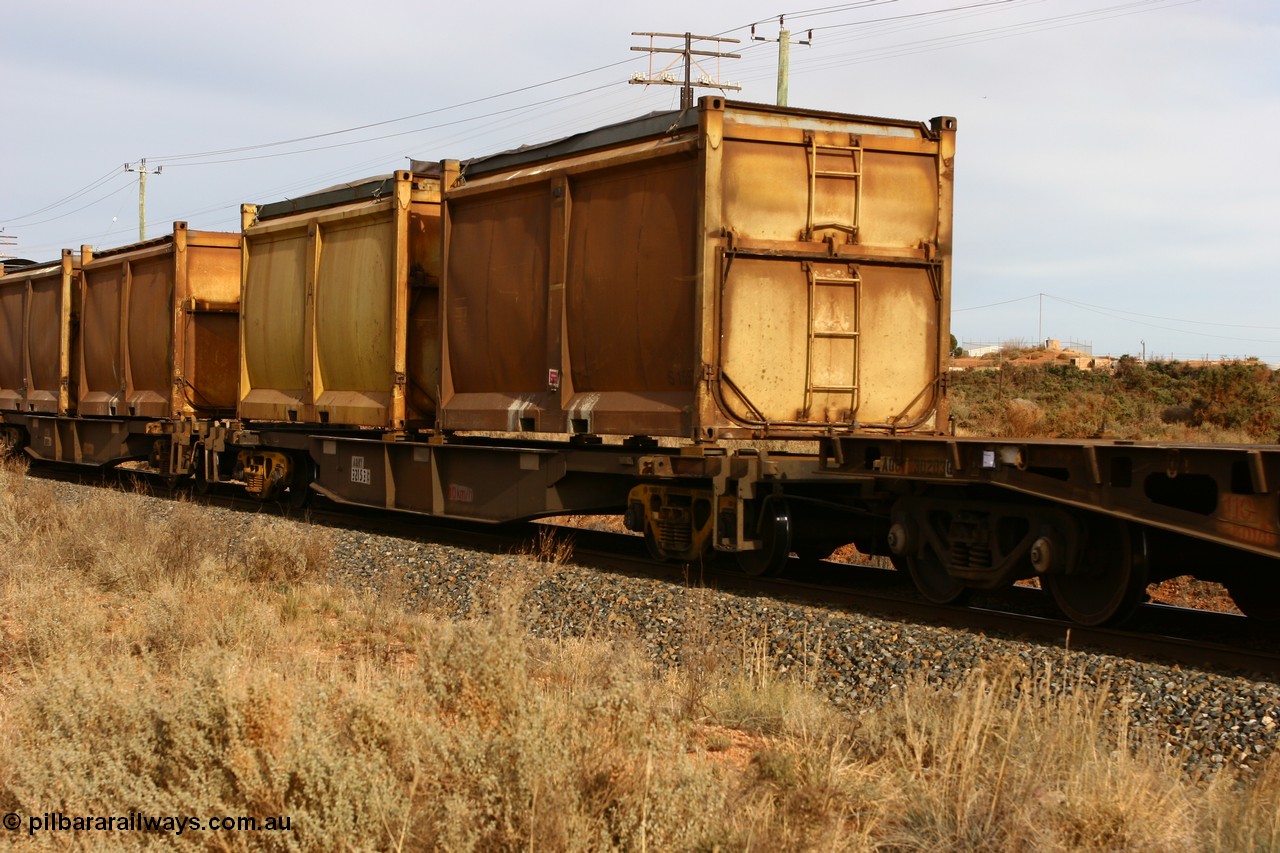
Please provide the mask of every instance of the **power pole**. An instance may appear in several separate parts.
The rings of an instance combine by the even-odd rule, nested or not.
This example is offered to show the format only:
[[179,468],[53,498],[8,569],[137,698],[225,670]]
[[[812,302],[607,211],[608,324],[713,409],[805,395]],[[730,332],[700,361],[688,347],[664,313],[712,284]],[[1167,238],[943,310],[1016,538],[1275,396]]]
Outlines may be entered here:
[[[784,106],[788,105],[789,62],[791,39],[791,33],[784,25],[784,16],[779,16],[779,34],[776,40],[756,35],[754,23],[751,28],[751,40],[765,42],[774,41],[778,42],[777,105]],[[812,41],[812,30],[808,30],[806,39],[793,42],[802,45],[810,45]]]
[[[632,36],[644,36],[650,39],[649,47],[632,46],[631,51],[649,52],[650,56],[650,73],[636,72],[628,82],[634,84],[681,85],[681,111],[693,108],[693,90],[695,86],[737,91],[741,89],[740,85],[719,81],[719,58],[740,58],[740,54],[727,54],[719,50],[719,43],[739,43],[738,39],[696,35],[689,33],[679,34],[648,32],[633,32]],[[663,69],[655,72],[653,61],[653,54],[678,54],[680,59],[675,59]],[[715,76],[709,75],[693,57],[716,57],[717,63]],[[684,47],[656,47],[654,38],[683,39]],[[718,43],[715,50],[693,50],[693,41],[706,41]],[[683,82],[671,74],[670,69],[679,60],[683,60]],[[695,64],[702,73],[697,80],[693,80],[692,73]]]
[[[124,170],[130,172],[137,171],[139,175],[139,242],[146,241],[146,217],[145,212],[146,190],[146,179],[149,172],[146,164],[147,160],[143,158],[136,169],[128,163],[124,163]],[[151,173],[157,175],[161,174],[163,166],[158,166]]]

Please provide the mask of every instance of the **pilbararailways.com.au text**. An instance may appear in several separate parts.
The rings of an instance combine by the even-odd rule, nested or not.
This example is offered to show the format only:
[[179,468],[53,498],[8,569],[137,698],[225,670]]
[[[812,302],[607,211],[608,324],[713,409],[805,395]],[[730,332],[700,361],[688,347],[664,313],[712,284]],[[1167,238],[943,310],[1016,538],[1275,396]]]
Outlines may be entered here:
[[5,829],[16,831],[25,826],[28,836],[40,832],[136,832],[180,835],[190,831],[291,831],[291,816],[215,816],[205,817],[143,814],[132,811],[123,815],[69,815],[59,812],[22,816],[12,812],[5,814],[1,820]]

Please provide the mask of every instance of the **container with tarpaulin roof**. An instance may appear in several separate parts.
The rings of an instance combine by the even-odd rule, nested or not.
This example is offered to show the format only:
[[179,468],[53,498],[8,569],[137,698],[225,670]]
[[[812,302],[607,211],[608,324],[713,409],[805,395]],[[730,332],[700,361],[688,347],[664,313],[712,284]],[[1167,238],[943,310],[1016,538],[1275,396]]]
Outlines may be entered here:
[[444,429],[671,436],[711,440],[723,437],[798,436],[868,430],[930,430],[946,417],[943,391],[949,335],[952,186],[955,121],[946,117],[924,123],[739,103],[709,96],[693,111],[655,114],[560,141],[464,162],[446,161],[441,425]]
[[392,175],[344,185],[292,200],[245,209],[239,417],[246,421],[345,425],[392,429],[433,425],[439,383],[438,338],[438,291],[440,264],[439,177],[402,171]]

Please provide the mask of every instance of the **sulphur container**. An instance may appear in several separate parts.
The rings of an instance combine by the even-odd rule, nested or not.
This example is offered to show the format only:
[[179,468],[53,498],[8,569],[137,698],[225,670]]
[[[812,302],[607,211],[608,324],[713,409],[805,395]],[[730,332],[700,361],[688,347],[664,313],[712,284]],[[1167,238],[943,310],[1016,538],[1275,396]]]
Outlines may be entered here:
[[440,425],[449,430],[672,436],[699,439],[809,436],[865,430],[928,431],[945,419],[944,381],[949,333],[954,118],[938,118],[926,123],[739,103],[708,96],[694,110],[659,114],[487,158],[444,164],[443,374]]
[[78,413],[85,416],[168,418],[229,414],[234,411],[240,260],[240,234],[190,230],[185,222],[176,222],[170,235],[97,253],[87,246],[82,249],[82,302],[80,311]]
[[349,184],[293,200],[255,207],[245,205],[239,415],[242,420],[396,428],[433,425],[439,384],[438,295],[440,264],[439,177],[402,171],[389,176]]
[[64,415],[74,411],[74,400],[71,395],[77,365],[72,356],[73,317],[79,312],[80,258],[64,249],[60,260],[0,274],[0,410]]

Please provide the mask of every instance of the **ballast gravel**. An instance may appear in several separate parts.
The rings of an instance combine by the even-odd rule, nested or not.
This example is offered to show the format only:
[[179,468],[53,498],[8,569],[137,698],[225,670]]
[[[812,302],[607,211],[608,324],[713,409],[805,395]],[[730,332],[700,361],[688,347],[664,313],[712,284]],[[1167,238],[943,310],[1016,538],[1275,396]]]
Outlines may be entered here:
[[836,704],[856,713],[885,700],[911,680],[922,678],[942,689],[958,685],[978,667],[1015,658],[1032,668],[1063,673],[1061,689],[1108,685],[1118,711],[1127,709],[1131,730],[1162,740],[1170,750],[1183,755],[1189,770],[1208,770],[1227,765],[1253,767],[1276,749],[1280,736],[1280,684],[1041,645],[959,629],[897,621],[844,610],[706,589],[691,589],[654,578],[636,577],[564,564],[529,568],[533,558],[493,554],[344,530],[335,537],[335,554],[353,582],[374,587],[393,576],[401,579],[414,604],[461,618],[484,609],[484,592],[512,579],[533,633],[544,638],[622,636],[640,643],[656,666],[677,666],[715,646],[728,656],[761,655],[783,672],[814,686]]
[[[768,664],[819,689],[830,701],[855,713],[875,706],[920,677],[941,689],[957,687],[979,667],[1009,660],[1023,661],[1029,671],[1059,672],[1061,690],[1105,685],[1114,699],[1113,713],[1128,713],[1130,729],[1165,743],[1193,773],[1230,765],[1249,771],[1275,752],[1280,738],[1280,684],[997,637],[967,630],[900,621],[839,609],[706,589],[692,589],[662,580],[601,571],[519,555],[496,554],[348,529],[325,528],[322,534],[332,543],[335,581],[370,590],[392,591],[410,606],[457,619],[483,614],[496,594],[518,596],[531,633],[542,638],[623,637],[639,644],[658,668],[692,663],[690,657],[714,650]],[[203,507],[232,538],[251,528],[261,516],[215,507]],[[156,501],[155,513],[166,514],[173,502],[139,495],[139,500]],[[270,523],[302,524],[273,518]]]

